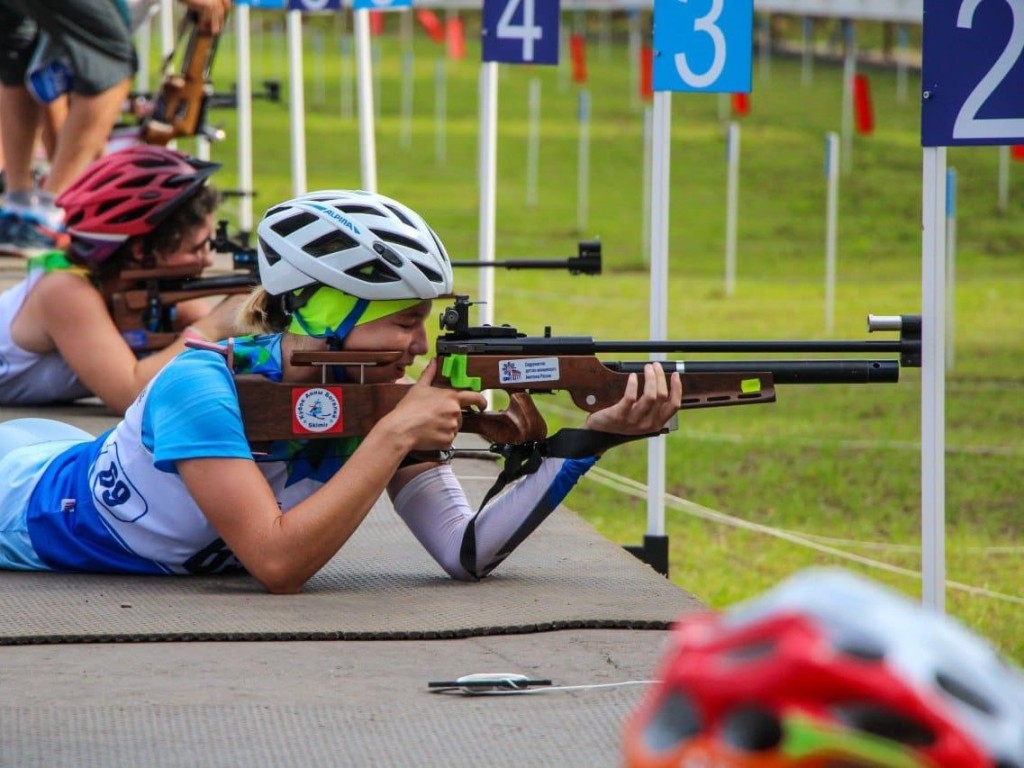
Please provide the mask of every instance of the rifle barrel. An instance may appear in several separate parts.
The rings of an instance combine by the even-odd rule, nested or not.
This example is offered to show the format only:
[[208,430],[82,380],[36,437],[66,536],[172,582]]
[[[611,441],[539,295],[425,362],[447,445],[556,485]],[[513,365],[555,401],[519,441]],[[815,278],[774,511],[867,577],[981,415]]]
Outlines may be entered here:
[[871,355],[882,353],[904,353],[912,342],[904,341],[874,341],[756,340],[620,341],[598,342],[587,336],[510,336],[506,338],[496,336],[479,338],[441,338],[437,340],[437,351],[442,354],[558,354],[581,355],[613,353],[852,353]]
[[[775,384],[898,383],[900,366],[897,360],[837,359],[812,360],[734,361],[660,361],[665,372],[694,373],[771,373]],[[642,373],[645,362],[630,361],[604,364],[613,370],[626,373]]]

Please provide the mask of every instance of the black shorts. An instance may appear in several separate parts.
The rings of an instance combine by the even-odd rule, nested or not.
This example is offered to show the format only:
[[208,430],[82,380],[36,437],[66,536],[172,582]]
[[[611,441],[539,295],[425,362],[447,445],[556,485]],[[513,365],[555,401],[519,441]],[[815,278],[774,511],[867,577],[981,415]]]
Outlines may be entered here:
[[0,80],[6,85],[22,84],[35,44],[38,30],[44,31],[67,52],[75,76],[71,91],[83,95],[96,95],[133,76],[136,70],[136,57],[128,22],[115,0],[0,0],[0,60]]

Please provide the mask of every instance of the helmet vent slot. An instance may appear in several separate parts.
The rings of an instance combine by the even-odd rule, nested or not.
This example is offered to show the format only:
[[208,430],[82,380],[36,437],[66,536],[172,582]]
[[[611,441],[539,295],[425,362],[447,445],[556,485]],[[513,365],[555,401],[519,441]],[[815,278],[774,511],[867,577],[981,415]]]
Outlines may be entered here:
[[303,250],[310,255],[318,258],[352,248],[357,247],[358,243],[347,235],[340,231],[334,231],[317,238],[304,246]]
[[722,738],[729,744],[745,751],[763,751],[773,749],[783,742],[783,729],[777,717],[770,712],[759,708],[747,707],[732,711],[721,725]]
[[153,204],[144,204],[130,209],[111,219],[109,223],[120,224],[137,221],[145,218],[151,214],[153,209]]
[[299,212],[283,220],[275,223],[270,227],[274,232],[283,237],[286,237],[301,228],[317,220],[317,218],[314,214],[305,212]]
[[411,261],[427,279],[432,283],[442,283],[443,279],[441,275],[435,271],[415,261]]
[[415,240],[392,232],[373,229],[373,233],[382,240],[389,243],[409,248],[421,253],[427,253],[427,249],[422,244]]
[[151,174],[141,175],[133,177],[125,178],[119,181],[119,186],[122,188],[140,188],[152,185],[155,177]]
[[386,205],[389,211],[390,211],[405,224],[411,227],[415,227],[415,224],[398,208],[394,206],[390,205]]
[[990,701],[983,696],[979,692],[963,682],[943,672],[937,672],[936,677],[936,683],[947,693],[961,702],[990,716],[996,715],[996,711]]
[[356,204],[335,205],[338,211],[346,214],[380,216],[382,215],[380,210],[376,207]]
[[936,735],[927,726],[901,713],[870,702],[857,702],[838,706],[835,710],[836,717],[844,723],[855,729],[907,745],[926,747],[934,743]]
[[281,256],[268,245],[262,237],[259,240],[259,247],[268,265],[273,266],[281,260]]
[[697,713],[691,701],[677,691],[670,691],[663,699],[643,730],[643,738],[646,746],[653,752],[667,752],[685,740],[692,738],[699,733],[700,725]]
[[396,282],[400,281],[398,275],[379,261],[373,260],[347,270],[345,273],[358,280],[368,283],[373,283],[378,284]]
[[434,242],[438,252],[444,256],[447,261],[448,259],[447,254],[444,248],[436,234],[433,229],[427,228]]

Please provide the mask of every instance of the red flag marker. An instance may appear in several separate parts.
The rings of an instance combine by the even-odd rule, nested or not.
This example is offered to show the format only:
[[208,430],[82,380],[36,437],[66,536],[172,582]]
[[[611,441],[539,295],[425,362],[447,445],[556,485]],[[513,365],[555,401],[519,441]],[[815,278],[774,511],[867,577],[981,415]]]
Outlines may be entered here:
[[1013,145],[1011,148],[1011,156],[1013,160],[1020,161],[1024,161],[1024,145]]
[[736,115],[742,117],[748,115],[750,111],[750,105],[749,94],[745,93],[732,93],[731,100],[732,112]]
[[384,29],[384,13],[379,11],[369,11],[369,21],[370,31],[372,36],[378,36],[382,34]]
[[640,48],[640,65],[639,94],[642,101],[649,102],[653,99],[653,52],[651,46],[645,45]]
[[417,20],[432,40],[436,43],[443,43],[445,39],[445,32],[442,24],[439,18],[434,12],[427,9],[420,9],[415,12]]
[[461,18],[454,17],[447,20],[446,25],[446,31],[447,51],[449,58],[456,60],[461,60],[465,55],[464,27]]
[[583,36],[579,35],[571,35],[570,39],[571,55],[573,67],[573,79],[575,83],[586,84],[587,79],[585,40]]
[[874,128],[874,119],[869,80],[867,76],[858,74],[854,79],[854,102],[856,131],[863,135],[870,135]]

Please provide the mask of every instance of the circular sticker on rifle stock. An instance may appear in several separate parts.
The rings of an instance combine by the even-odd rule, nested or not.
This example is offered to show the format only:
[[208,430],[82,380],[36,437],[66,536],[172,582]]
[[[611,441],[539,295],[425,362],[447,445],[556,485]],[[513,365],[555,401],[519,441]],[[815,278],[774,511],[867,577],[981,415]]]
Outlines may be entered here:
[[310,388],[296,388],[292,390],[293,414],[293,432],[297,434],[320,433],[335,433],[343,431],[342,412],[342,392],[340,387],[314,387]]

